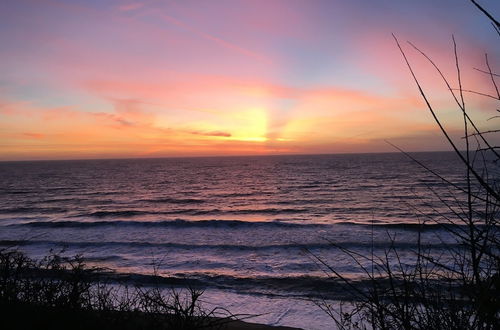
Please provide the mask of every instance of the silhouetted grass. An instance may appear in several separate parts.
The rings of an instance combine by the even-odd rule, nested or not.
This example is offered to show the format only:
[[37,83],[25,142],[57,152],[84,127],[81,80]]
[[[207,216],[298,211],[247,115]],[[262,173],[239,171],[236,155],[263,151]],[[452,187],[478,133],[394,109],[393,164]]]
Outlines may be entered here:
[[[429,193],[450,212],[436,217],[427,216],[422,210],[415,210],[423,220],[417,235],[417,248],[413,252],[415,263],[405,264],[395,238],[388,233],[388,240],[393,244],[380,255],[363,255],[337,245],[332,246],[341,250],[355,263],[362,268],[370,284],[366,289],[352,285],[348,278],[336,270],[335,266],[313,255],[316,261],[328,270],[332,277],[343,280],[350,289],[354,300],[332,305],[324,300],[317,303],[332,318],[339,329],[500,329],[500,232],[498,228],[498,219],[500,212],[500,156],[497,144],[499,130],[481,130],[471,118],[464,94],[471,93],[500,101],[500,95],[496,80],[499,74],[492,70],[487,55],[485,55],[485,70],[479,70],[491,80],[493,93],[468,90],[463,88],[456,42],[453,37],[453,47],[456,72],[456,88],[431,58],[413,44],[408,44],[426,59],[434,68],[450,93],[460,116],[463,120],[463,136],[459,143],[453,139],[439,117],[416,75],[398,39],[394,38],[402,56],[431,115],[464,168],[464,183],[456,184],[440,175],[397,147],[418,164],[440,179],[448,187],[452,197],[452,202],[429,187]],[[448,236],[453,236],[460,248],[450,246],[440,255],[433,254],[421,241],[421,235],[428,223],[442,225]],[[498,22],[474,1],[471,1],[491,20],[498,33]],[[495,121],[499,115],[489,118]]]
[[17,250],[5,249],[0,252],[0,328],[5,329],[175,329],[183,330],[192,329],[218,329],[235,318],[228,311],[218,308],[207,310],[201,307],[199,300],[204,291],[193,288],[180,289],[166,289],[159,286],[148,287],[119,285],[107,283],[99,268],[85,266],[82,256],[64,257],[57,253],[52,253],[41,260],[34,260]]

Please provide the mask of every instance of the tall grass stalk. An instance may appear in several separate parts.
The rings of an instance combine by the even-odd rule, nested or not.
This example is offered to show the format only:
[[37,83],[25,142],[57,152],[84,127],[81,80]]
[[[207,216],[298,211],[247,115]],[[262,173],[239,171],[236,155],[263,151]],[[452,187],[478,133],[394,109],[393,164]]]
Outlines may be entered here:
[[[491,82],[491,92],[464,89],[460,58],[456,41],[452,39],[456,79],[449,79],[432,58],[409,41],[408,46],[426,59],[436,71],[446,87],[462,121],[462,137],[458,142],[451,137],[419,80],[403,46],[394,35],[395,42],[426,106],[443,135],[464,168],[463,183],[457,183],[439,174],[396,146],[403,153],[441,180],[452,193],[451,201],[430,187],[429,193],[450,212],[445,214],[441,212],[436,216],[430,216],[418,210],[422,218],[416,240],[415,263],[410,265],[404,262],[395,237],[387,233],[391,246],[380,255],[373,254],[366,256],[332,243],[334,247],[341,250],[361,268],[370,284],[365,288],[349,285],[353,301],[332,305],[321,301],[317,304],[329,314],[339,329],[500,329],[500,233],[498,229],[498,217],[500,209],[500,188],[499,184],[500,164],[499,147],[494,144],[500,129],[481,130],[473,119],[466,100],[466,94],[473,94],[500,101],[500,95],[496,80],[500,75],[492,69],[487,53],[483,69],[475,69],[487,76]],[[453,237],[460,245],[447,246],[444,253],[437,255],[421,240],[425,227],[428,223],[439,224],[446,234]],[[324,260],[313,255],[316,261],[328,270],[330,275],[349,284],[349,279]],[[498,21],[475,1],[471,1],[489,18],[498,33]],[[499,120],[499,115],[493,115],[490,120]],[[441,242],[446,246],[444,238]]]

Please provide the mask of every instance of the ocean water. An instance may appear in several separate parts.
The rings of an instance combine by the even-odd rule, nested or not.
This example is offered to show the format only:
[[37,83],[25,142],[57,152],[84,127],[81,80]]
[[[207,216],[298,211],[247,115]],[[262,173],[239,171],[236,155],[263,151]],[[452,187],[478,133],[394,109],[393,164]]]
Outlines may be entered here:
[[[146,282],[154,270],[163,277],[165,285],[197,285],[206,289],[205,299],[208,304],[222,305],[235,313],[265,314],[252,321],[278,325],[300,326],[309,329],[329,329],[329,318],[310,301],[316,297],[325,296],[334,300],[344,298],[329,278],[330,273],[318,262],[318,258],[355,281],[363,281],[363,269],[331,243],[346,247],[363,255],[382,253],[390,247],[389,234],[394,238],[404,263],[411,265],[416,245],[418,223],[427,222],[422,238],[432,251],[439,254],[446,244],[456,244],[434,221],[451,212],[434,194],[460,208],[459,196],[438,178],[401,154],[373,154],[241,157],[13,162],[0,162],[0,247],[17,246],[33,257],[45,256],[51,249],[70,255],[82,254],[89,264],[109,268],[122,278]],[[414,157],[459,186],[463,184],[464,170],[453,153],[414,153]]]

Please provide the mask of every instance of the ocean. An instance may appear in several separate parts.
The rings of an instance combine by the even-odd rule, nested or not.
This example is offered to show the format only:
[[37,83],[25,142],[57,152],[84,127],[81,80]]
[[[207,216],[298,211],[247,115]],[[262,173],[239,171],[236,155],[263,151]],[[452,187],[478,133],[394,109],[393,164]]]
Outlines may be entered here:
[[[88,264],[111,269],[118,277],[146,283],[154,272],[163,277],[165,286],[195,285],[204,288],[206,304],[221,305],[234,313],[264,314],[249,321],[326,330],[332,322],[313,302],[319,296],[334,300],[347,299],[332,283],[331,274],[318,259],[333,267],[352,281],[363,281],[363,269],[334,245],[340,245],[365,256],[382,253],[391,247],[390,234],[400,252],[403,263],[412,264],[420,223],[426,222],[421,240],[436,255],[455,242],[435,221],[453,212],[438,199],[443,199],[459,207],[458,195],[437,177],[400,153],[368,154],[142,159],[0,162],[0,247],[17,247],[33,257],[43,257],[53,250],[69,255],[82,254]],[[452,152],[412,153],[418,160],[457,185],[463,185],[465,170]]]

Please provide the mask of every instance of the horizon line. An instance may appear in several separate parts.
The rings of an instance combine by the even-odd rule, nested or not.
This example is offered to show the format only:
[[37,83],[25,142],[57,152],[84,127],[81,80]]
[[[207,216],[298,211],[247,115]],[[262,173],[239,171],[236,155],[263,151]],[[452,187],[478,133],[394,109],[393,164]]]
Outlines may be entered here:
[[[386,151],[382,152],[344,152],[334,153],[336,152],[328,153],[300,153],[278,154],[259,154],[237,155],[215,155],[171,156],[147,157],[122,157],[100,158],[72,158],[50,159],[30,159],[8,160],[0,160],[0,163],[27,162],[46,162],[69,161],[85,161],[108,160],[143,160],[176,159],[185,159],[208,158],[232,158],[255,157],[273,157],[296,156],[317,156],[340,155],[359,155],[382,154],[400,154],[404,155],[404,153],[400,151]],[[424,153],[442,153],[455,152],[452,150],[429,150],[427,151],[408,151],[409,154]],[[460,150],[460,152],[464,152],[464,150]]]

